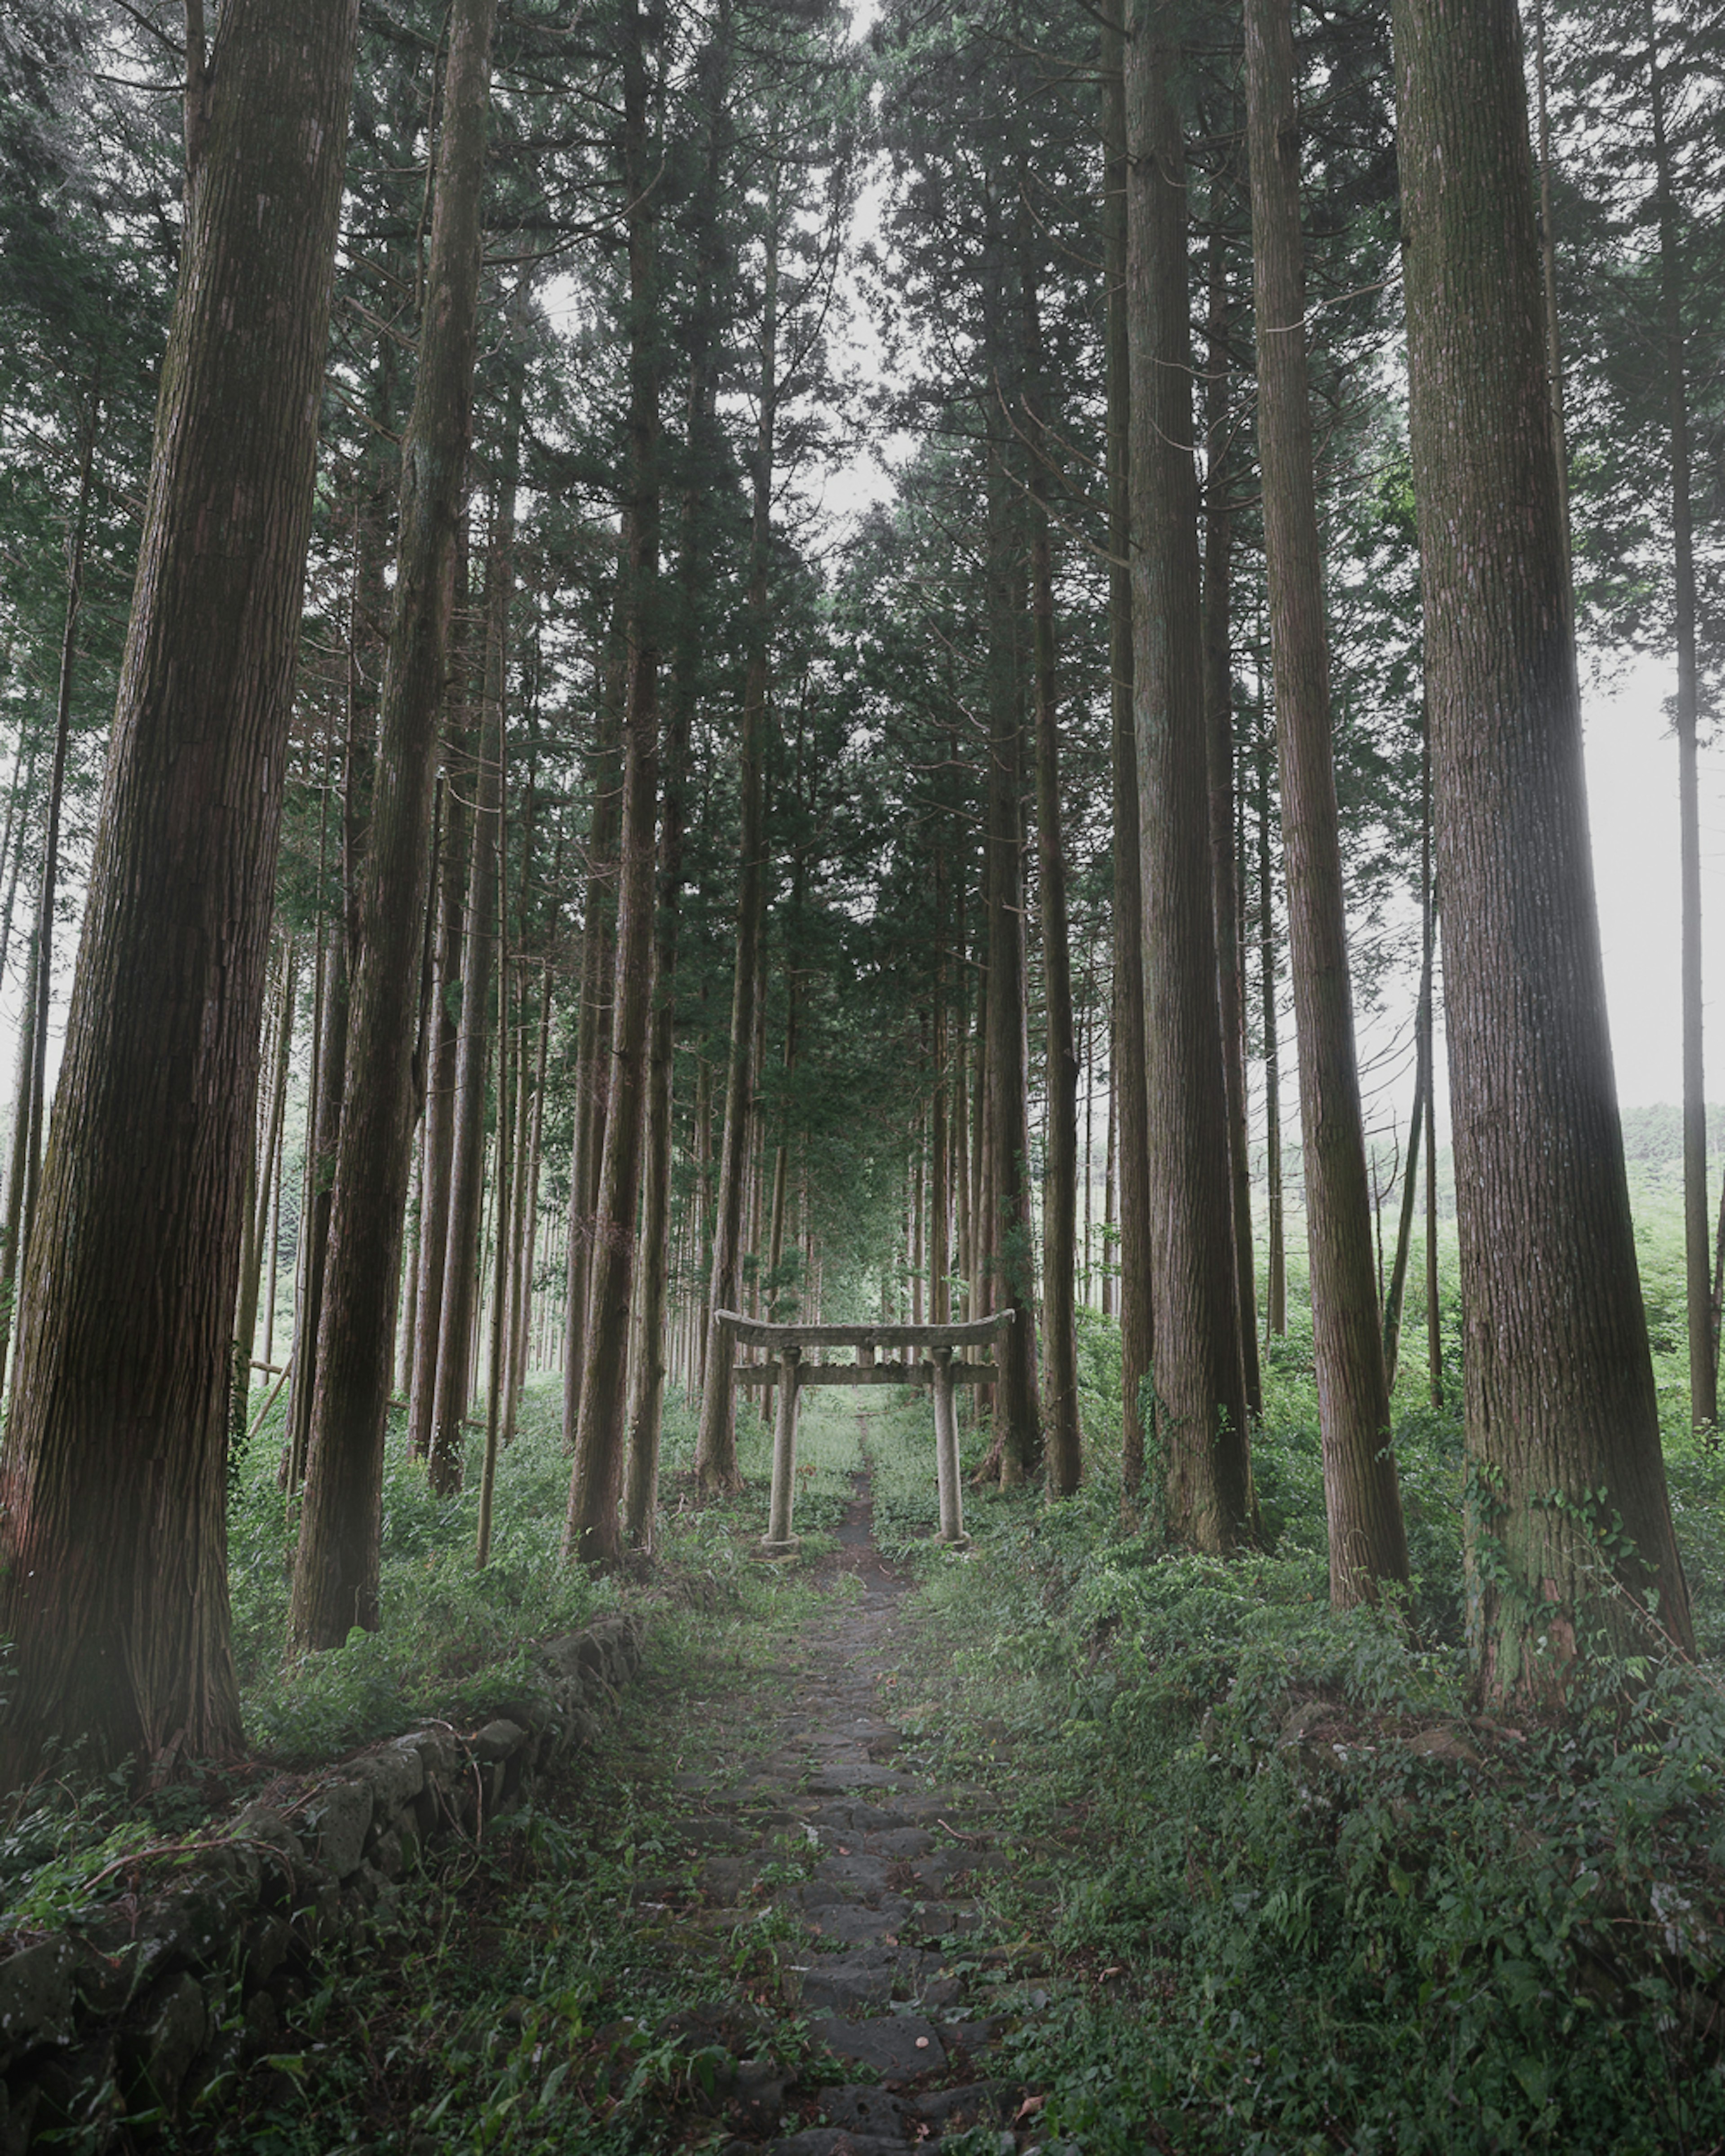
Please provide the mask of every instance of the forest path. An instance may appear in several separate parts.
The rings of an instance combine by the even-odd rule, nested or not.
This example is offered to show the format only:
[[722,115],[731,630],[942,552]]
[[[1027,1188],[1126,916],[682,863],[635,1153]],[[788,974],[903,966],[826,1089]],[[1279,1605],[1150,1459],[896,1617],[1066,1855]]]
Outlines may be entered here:
[[[997,1845],[999,1799],[980,1788],[938,1781],[906,1763],[906,1743],[890,1710],[906,1644],[910,1581],[886,1562],[873,1542],[870,1473],[865,1466],[839,1531],[839,1548],[819,1567],[823,1594],[765,1751],[675,1778],[690,1808],[677,1831],[685,1849],[708,1851],[696,1878],[704,1907],[683,1917],[720,1934],[756,1927],[773,1936],[773,1975],[734,2005],[688,2009],[657,2033],[722,2049],[731,2057],[728,2156],[881,2156],[993,2123],[1003,2150],[1030,2146],[1034,2134],[1010,2131],[1026,2092],[1007,2078],[997,2055],[1002,2024],[985,2012],[1000,1955],[983,1948],[989,1877],[1010,1869],[1021,1892],[1023,1859]],[[773,2015],[756,2002],[776,1990],[779,2011],[803,2018],[815,2053],[789,2078],[765,2056]]]

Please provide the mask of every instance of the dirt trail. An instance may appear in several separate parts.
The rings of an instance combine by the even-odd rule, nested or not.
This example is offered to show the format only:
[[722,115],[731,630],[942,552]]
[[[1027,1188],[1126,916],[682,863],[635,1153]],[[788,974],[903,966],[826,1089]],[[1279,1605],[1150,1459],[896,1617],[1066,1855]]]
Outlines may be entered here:
[[[720,2044],[736,2059],[728,2113],[737,2131],[724,2156],[885,2156],[988,2123],[1009,2128],[1025,2096],[996,2056],[1001,2024],[985,2011],[994,1998],[974,1959],[988,1874],[1024,1864],[997,1847],[990,1825],[999,1801],[982,1789],[937,1783],[904,1763],[904,1739],[887,1708],[898,1666],[907,1581],[887,1565],[873,1543],[868,1475],[860,1474],[826,1576],[851,1572],[861,1580],[861,1598],[834,1592],[770,1749],[721,1780],[704,1774],[679,1778],[698,1815],[685,1829],[685,1846],[711,1849],[700,1877],[716,1931],[768,1903],[780,1914],[779,1977],[783,1998],[851,2079],[791,2081],[752,2057],[766,2020],[749,2009],[697,2009],[677,2018],[691,2041]],[[800,1835],[809,1876],[785,1877],[787,1837]],[[1005,2133],[1000,2146],[1030,2145],[1028,2133]]]

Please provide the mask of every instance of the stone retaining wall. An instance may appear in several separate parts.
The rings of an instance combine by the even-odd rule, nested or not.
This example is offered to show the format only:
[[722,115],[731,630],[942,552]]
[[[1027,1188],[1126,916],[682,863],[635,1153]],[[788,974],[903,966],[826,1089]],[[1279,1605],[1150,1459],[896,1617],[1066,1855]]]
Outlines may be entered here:
[[219,2080],[277,2048],[283,2012],[302,1994],[320,1955],[336,1940],[359,1940],[394,1911],[403,1877],[441,1843],[477,1837],[489,1819],[515,1806],[536,1777],[598,1741],[607,1710],[641,1661],[640,1621],[615,1615],[536,1650],[531,1683],[468,1736],[442,1722],[420,1727],[309,1779],[277,1810],[255,1801],[184,1855],[169,1887],[84,1912],[74,1925],[0,1961],[0,2153],[20,2156],[49,2130],[59,2146],[100,2152],[125,2116],[136,2133],[144,2112],[170,2120]]

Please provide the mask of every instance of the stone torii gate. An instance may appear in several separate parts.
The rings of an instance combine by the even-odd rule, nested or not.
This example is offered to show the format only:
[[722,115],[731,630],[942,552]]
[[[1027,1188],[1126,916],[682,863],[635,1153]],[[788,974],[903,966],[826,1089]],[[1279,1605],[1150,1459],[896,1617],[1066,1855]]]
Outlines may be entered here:
[[[778,1385],[769,1523],[762,1549],[772,1556],[788,1554],[798,1547],[792,1528],[798,1394],[810,1385],[866,1385],[927,1386],[933,1394],[941,1541],[952,1546],[965,1543],[954,1394],[955,1383],[997,1383],[999,1373],[993,1363],[954,1362],[954,1349],[990,1344],[998,1330],[1013,1321],[1010,1309],[977,1320],[946,1325],[806,1325],[760,1322],[729,1312],[715,1312],[715,1321],[728,1337],[734,1383]],[[848,1347],[855,1349],[855,1362],[804,1362],[804,1350],[818,1347]],[[737,1364],[733,1357],[737,1343],[773,1350],[774,1361]],[[927,1350],[929,1359],[876,1361],[880,1347]]]

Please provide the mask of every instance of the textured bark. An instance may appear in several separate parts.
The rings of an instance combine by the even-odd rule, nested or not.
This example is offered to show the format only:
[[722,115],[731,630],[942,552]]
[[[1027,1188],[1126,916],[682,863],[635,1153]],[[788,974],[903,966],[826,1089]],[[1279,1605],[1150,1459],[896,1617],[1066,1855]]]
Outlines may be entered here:
[[622,805],[621,762],[627,659],[627,567],[634,544],[627,503],[622,516],[619,564],[603,666],[593,762],[593,793],[583,925],[583,963],[577,1027],[575,1106],[566,1281],[563,1424],[566,1443],[572,1444],[578,1421],[587,1340],[594,1219],[610,1078],[607,1056],[612,1029],[616,960],[616,888]]
[[1612,1073],[1585,804],[1579,706],[1541,330],[1540,284],[1520,35],[1513,0],[1396,0],[1394,33],[1410,372],[1411,444],[1419,516],[1465,1325],[1467,1618],[1483,1694],[1492,1701],[1562,1697],[1569,1661],[1594,1643],[1644,1647],[1656,1636],[1693,1650],[1688,1596],[1671,1524]]
[[[408,1443],[415,1457],[427,1457],[431,1445],[444,1278],[446,1261],[459,1037],[459,1015],[469,859],[471,849],[470,802],[474,777],[469,750],[459,623],[447,696],[444,734],[445,811],[437,846],[438,918],[434,991],[426,1052],[426,1096],[424,1126],[420,1239],[412,1389],[409,1402]],[[458,548],[457,615],[465,598],[465,548]]]
[[1047,1481],[1051,1495],[1069,1496],[1078,1488],[1083,1466],[1078,1399],[1076,1321],[1078,1058],[1075,1045],[1065,866],[1061,825],[1059,706],[1047,455],[1050,449],[1043,380],[1040,307],[1033,259],[1025,247],[1023,268],[1026,351],[1025,406],[1030,462],[1029,490],[1035,751],[1036,834],[1046,1031],[1047,1140],[1043,1198],[1042,1306],[1043,1413]]
[[334,927],[320,918],[319,982],[311,1115],[306,1154],[307,1179],[300,1222],[301,1258],[295,1313],[294,1367],[289,1416],[288,1488],[297,1491],[305,1479],[315,1396],[317,1339],[321,1313],[345,1071],[349,1004],[349,941],[343,922]]
[[1268,731],[1260,710],[1256,755],[1256,861],[1258,896],[1260,1021],[1266,1088],[1266,1332],[1267,1339],[1286,1335],[1285,1210],[1281,1145],[1277,959],[1271,839],[1271,749]]
[[[592,1564],[614,1566],[621,1553],[618,1502],[627,1453],[629,1363],[634,1319],[654,971],[656,829],[659,762],[659,666],[660,432],[657,208],[653,193],[647,18],[632,3],[626,16],[624,56],[624,181],[628,203],[629,442],[633,551],[629,575],[629,661],[611,1091],[599,1183],[588,1331],[564,1543],[565,1553]],[[657,1337],[644,1348],[658,1360]]]
[[[776,234],[762,337],[747,619],[748,654],[738,755],[741,821],[737,936],[724,1112],[708,1290],[708,1312],[737,1308],[756,1070],[755,1042],[760,954],[765,910],[764,750],[770,670],[771,593],[770,583],[772,481],[775,452],[777,368]],[[729,1354],[715,1336],[707,1350],[696,1464],[701,1486],[710,1492],[741,1487],[736,1457],[735,1396]]]
[[92,1763],[173,1753],[231,1756],[243,1743],[229,1642],[225,1540],[226,1411],[246,1162],[254,1143],[259,1037],[356,31],[354,0],[304,0],[290,39],[265,0],[228,0],[195,90],[203,116],[188,183],[182,273],[165,360],[140,559],[36,1232],[28,1255],[18,1375],[3,1460],[3,1623],[15,1645],[3,1753],[8,1781],[30,1773],[46,1743],[84,1737]]
[[1305,280],[1300,226],[1300,136],[1295,99],[1291,0],[1245,0],[1245,51],[1259,395],[1258,428],[1281,778],[1285,873],[1296,1028],[1315,1365],[1322,1438],[1332,1607],[1340,1609],[1374,1597],[1378,1582],[1404,1582],[1409,1575],[1373,1265],[1371,1213],[1355,1048],[1331,730],[1329,660],[1305,346]]
[[687,478],[681,501],[677,611],[665,739],[655,934],[655,984],[650,1036],[640,1311],[640,1347],[631,1413],[624,1506],[624,1531],[630,1547],[650,1553],[657,1503],[658,1468],[667,1362],[665,1344],[668,1308],[674,1126],[675,990],[692,723],[701,680],[701,594],[708,562],[716,454],[714,370],[718,286],[725,267],[725,247],[717,215],[729,140],[730,4],[721,0],[713,34],[701,56],[700,90],[706,134],[706,181],[696,239],[697,289],[690,322],[686,431]]
[[480,261],[480,228],[495,0],[459,0],[451,19],[428,287],[413,408],[405,434],[396,576],[369,841],[359,882],[344,1082],[301,1522],[290,1616],[290,1640],[298,1650],[339,1645],[352,1627],[377,1628],[383,1451],[414,1116],[413,1063],[440,703],[449,660],[457,536],[470,426]]
[[1012,1323],[999,1334],[995,1358],[1002,1375],[994,1390],[993,1457],[1003,1486],[1023,1484],[1040,1465],[1027,1082],[1026,975],[1022,812],[1023,726],[1016,644],[1018,564],[1012,481],[992,458],[988,489],[986,711],[989,727],[987,843],[989,855],[986,1169],[993,1310],[1012,1310]]
[[929,1319],[937,1325],[951,1322],[951,1139],[948,1110],[950,1074],[948,1066],[947,947],[948,927],[946,902],[946,857],[937,853],[934,870],[937,950],[932,1034],[933,1081],[930,1104],[930,1171],[928,1259],[930,1276]]
[[1198,1548],[1226,1553],[1251,1540],[1253,1515],[1219,1024],[1201,672],[1197,485],[1194,457],[1184,149],[1171,90],[1178,55],[1170,0],[1138,0],[1126,72],[1129,187],[1127,303],[1130,350],[1135,724],[1139,794],[1157,1432],[1165,1475],[1168,1527]]
[[471,1385],[485,1187],[486,1081],[491,987],[495,971],[501,827],[501,791],[510,605],[512,594],[515,493],[520,404],[517,398],[511,416],[507,468],[499,488],[487,563],[482,717],[475,787],[453,1127],[449,1206],[439,1327],[439,1351],[428,1471],[433,1488],[445,1495],[460,1490],[463,1482],[465,1430]]
[[1262,1381],[1257,1340],[1254,1231],[1251,1204],[1240,955],[1230,639],[1232,512],[1228,439],[1230,428],[1229,319],[1225,239],[1217,204],[1209,243],[1209,295],[1205,384],[1204,558],[1203,578],[1204,692],[1219,1014],[1229,1139],[1241,1344],[1248,1410],[1255,1416],[1263,1410]]
[[1123,1406],[1122,1477],[1127,1494],[1137,1491],[1144,1472],[1145,1433],[1140,1411],[1144,1379],[1151,1371],[1154,1327],[1150,1261],[1150,1207],[1137,763],[1134,723],[1131,483],[1129,466],[1131,383],[1127,298],[1127,238],[1125,38],[1117,19],[1106,22],[1102,34],[1103,229],[1106,297],[1106,364],[1114,947],[1113,1020],[1114,1108],[1117,1171],[1117,1301],[1122,1332]]

